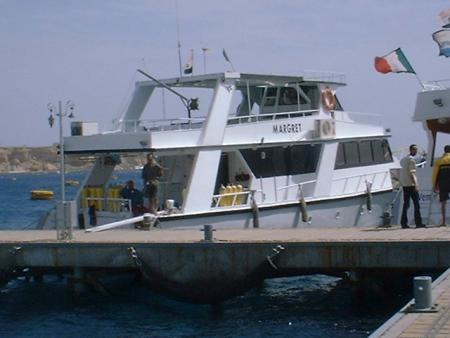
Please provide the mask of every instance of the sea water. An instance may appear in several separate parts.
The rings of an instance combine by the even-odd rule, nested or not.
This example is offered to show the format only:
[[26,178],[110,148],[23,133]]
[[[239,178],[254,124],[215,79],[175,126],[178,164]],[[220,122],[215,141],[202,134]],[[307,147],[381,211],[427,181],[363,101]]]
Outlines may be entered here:
[[[22,277],[11,281],[0,289],[0,337],[299,337],[366,337],[399,308],[404,300],[373,299],[367,303],[356,303],[350,288],[343,284],[340,279],[322,275],[305,276],[267,280],[257,289],[223,303],[220,308],[183,302],[151,291],[139,279],[124,279],[103,294],[89,290],[75,297],[68,291],[66,279],[46,274],[40,282]],[[55,199],[59,198],[60,176],[55,173],[29,173],[23,174],[0,174],[0,229],[32,229],[46,212],[53,207],[54,201],[30,201],[30,190],[47,189],[55,191]],[[117,184],[122,184],[128,179],[135,179],[139,185],[139,171],[117,172]],[[81,181],[85,173],[69,173],[66,178]],[[77,187],[66,186],[66,194],[68,198],[75,195]]]

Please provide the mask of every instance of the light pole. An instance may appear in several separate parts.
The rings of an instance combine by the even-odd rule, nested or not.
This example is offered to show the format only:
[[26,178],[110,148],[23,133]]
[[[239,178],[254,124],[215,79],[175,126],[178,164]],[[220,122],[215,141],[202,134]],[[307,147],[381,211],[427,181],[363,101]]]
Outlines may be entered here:
[[[62,107],[62,101],[58,101],[58,110],[59,111],[55,112],[55,105],[49,102],[47,106],[50,113],[48,120],[50,127],[52,127],[54,123],[53,112],[59,119],[59,141],[60,163],[60,180],[61,188],[60,186],[61,196],[61,204],[62,222],[64,222],[64,228],[67,221],[65,211],[65,174],[64,151],[63,124],[63,117],[73,118],[74,116],[73,112],[75,104],[72,100],[68,100],[65,104],[64,113]],[[68,232],[61,235],[58,234],[58,239],[71,239],[71,232]]]
[[206,72],[206,52],[209,51],[209,48],[204,47],[202,48],[203,56],[203,61],[204,75]]

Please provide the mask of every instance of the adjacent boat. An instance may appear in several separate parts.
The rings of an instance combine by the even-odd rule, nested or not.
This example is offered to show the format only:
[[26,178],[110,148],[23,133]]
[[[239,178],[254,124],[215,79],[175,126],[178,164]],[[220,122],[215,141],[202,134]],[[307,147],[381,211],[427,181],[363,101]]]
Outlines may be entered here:
[[[381,125],[381,116],[345,111],[336,93],[344,84],[344,76],[337,74],[292,76],[227,72],[157,80],[141,71],[152,80],[137,81],[127,109],[113,130],[100,133],[90,123],[84,134],[80,121],[72,131],[72,135],[64,139],[66,156],[96,156],[96,162],[79,189],[76,198],[79,213],[88,224],[89,206],[95,205],[98,225],[131,217],[130,201],[120,198],[120,188],[109,183],[110,178],[121,157],[137,154],[143,157],[149,152],[156,154],[159,162],[165,169],[159,185],[159,197],[161,208],[153,218],[160,228],[189,227],[201,227],[207,223],[216,227],[328,227],[377,226],[389,223],[396,207],[391,170],[398,168],[398,162],[393,158],[389,145],[390,131]],[[186,110],[187,118],[143,120],[141,116],[149,101],[153,116],[165,116],[168,108],[158,102],[162,91],[176,95],[182,100],[181,113]],[[191,117],[200,106],[205,108],[203,117]],[[201,92],[192,98],[185,97],[195,91]]]
[[54,196],[54,195],[53,191],[47,190],[34,190],[30,191],[30,198],[33,200],[48,200],[53,198]]
[[[435,158],[441,156],[443,149],[436,149],[436,145],[439,133],[446,135],[450,134],[450,89],[448,85],[449,80],[425,82],[422,90],[419,94],[418,92],[413,120],[422,123],[424,129],[427,135],[428,143],[428,148],[427,152],[428,156],[427,163],[422,167],[417,169],[417,173],[420,185],[422,214],[424,221],[429,224],[441,224],[440,204],[437,195],[433,193],[433,189],[431,180],[433,163]],[[447,202],[447,215],[450,215],[450,207]]]

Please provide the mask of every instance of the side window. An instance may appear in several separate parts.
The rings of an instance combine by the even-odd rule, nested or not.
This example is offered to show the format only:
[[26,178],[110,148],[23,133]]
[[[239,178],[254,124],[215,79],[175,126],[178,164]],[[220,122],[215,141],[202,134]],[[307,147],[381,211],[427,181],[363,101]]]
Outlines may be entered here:
[[300,103],[303,104],[308,104],[312,105],[308,108],[310,109],[317,109],[319,104],[319,91],[317,86],[300,86],[301,89],[305,95],[309,100],[308,101],[301,97]]
[[348,142],[344,144],[344,152],[346,161],[346,165],[350,165],[351,166],[357,164],[359,164],[359,155],[358,146],[357,142]]
[[369,164],[373,163],[373,159],[371,145],[371,141],[361,141],[359,144],[360,159],[360,163],[363,164]]
[[277,88],[276,88],[270,87],[272,88],[267,88],[266,95],[265,99],[264,106],[274,106],[276,101],[277,93]]
[[289,87],[281,87],[280,92],[279,105],[297,105],[298,101],[298,94],[295,88]]
[[336,159],[335,168],[341,168],[345,166],[345,162],[344,147],[344,143],[339,143],[337,153]]
[[280,176],[295,175],[314,172],[316,171],[322,147],[321,145],[301,145],[284,148],[280,147],[262,148],[257,150],[249,149],[241,149],[240,151],[251,170],[256,178],[263,177]]
[[379,163],[390,162],[392,161],[392,154],[388,143],[387,140],[373,140],[372,143],[374,157],[374,161]]
[[387,140],[366,140],[358,142],[352,141],[339,143],[336,158],[335,169],[346,168],[351,167],[392,162],[392,154]]
[[289,150],[290,167],[289,174],[292,175],[316,172],[322,146],[317,144],[318,145],[305,145],[293,146],[287,149]]

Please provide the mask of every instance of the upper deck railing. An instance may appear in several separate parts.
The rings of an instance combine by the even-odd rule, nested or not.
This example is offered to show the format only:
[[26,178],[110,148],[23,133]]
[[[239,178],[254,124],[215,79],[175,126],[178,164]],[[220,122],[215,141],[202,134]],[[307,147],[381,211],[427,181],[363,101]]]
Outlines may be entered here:
[[441,79],[443,80],[439,80],[429,81],[423,82],[423,91],[440,90],[450,88],[450,79]]
[[362,113],[358,112],[340,111],[334,111],[335,120],[343,122],[353,123],[354,122],[377,125],[382,125],[382,120],[383,116],[378,114]]
[[[122,120],[118,122],[117,129],[128,132],[153,131],[184,130],[193,130],[200,129],[203,125],[205,118],[176,118],[178,119],[144,120]],[[284,112],[256,114],[241,116],[232,116],[227,119],[227,125],[244,124],[282,119],[286,119],[311,116],[319,113],[319,109],[311,109],[309,110],[303,110],[288,112]],[[378,125],[382,125],[382,116],[377,114],[372,114],[355,112],[339,111],[334,111],[334,118],[338,121],[351,123],[356,122]]]
[[[192,130],[201,128],[206,118],[176,118],[178,119],[144,120],[122,120],[118,122],[117,128],[123,131],[131,132],[146,131],[186,130]],[[245,123],[257,122],[271,120],[309,116],[318,112],[317,108],[316,110],[307,110],[288,112],[271,113],[229,117],[227,123],[228,125]]]
[[341,83],[345,83],[346,77],[345,79],[345,74],[341,73],[334,72],[330,72],[311,70],[306,70],[302,72],[301,73],[301,74],[305,81],[317,81],[328,82]]
[[310,116],[319,112],[316,108],[315,110],[306,110],[290,112],[269,113],[253,115],[237,116],[228,118],[228,125],[245,123],[256,122],[286,118],[292,118]]

